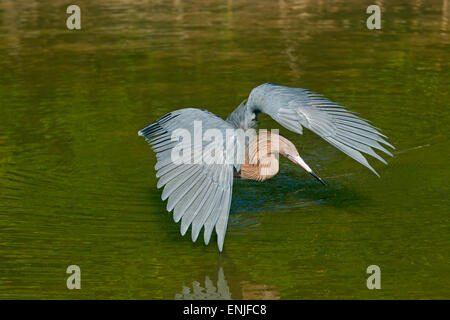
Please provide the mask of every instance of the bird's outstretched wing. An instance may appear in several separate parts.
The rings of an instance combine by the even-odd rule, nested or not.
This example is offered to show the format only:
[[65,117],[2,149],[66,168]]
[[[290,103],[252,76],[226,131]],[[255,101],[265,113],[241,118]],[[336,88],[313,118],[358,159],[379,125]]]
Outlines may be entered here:
[[[167,208],[169,212],[174,211],[173,216],[175,223],[181,221],[181,234],[184,235],[192,223],[192,241],[195,242],[203,226],[205,227],[204,234],[204,242],[208,245],[214,226],[217,234],[219,251],[222,251],[227,225],[232,195],[233,171],[233,163],[229,164],[219,158],[214,161],[206,161],[205,159],[195,162],[194,156],[217,147],[224,146],[225,141],[203,141],[203,133],[200,137],[201,141],[197,146],[194,142],[194,122],[201,126],[202,133],[208,129],[220,130],[225,138],[225,130],[234,128],[222,119],[207,111],[190,108],[177,110],[167,114],[138,132],[139,135],[144,136],[156,153],[157,161],[155,167],[157,171],[156,175],[159,179],[157,186],[159,188],[164,187],[162,194],[162,200],[168,199]],[[178,139],[172,140],[173,135],[177,129],[182,129],[189,133],[192,138],[188,141],[182,141],[188,149],[190,162],[174,161],[173,154],[174,148],[181,143]]]
[[378,176],[377,172],[373,169],[361,153],[362,152],[372,156],[386,164],[385,160],[378,155],[372,148],[379,150],[391,156],[393,155],[379,143],[385,144],[391,148],[395,148],[383,139],[384,135],[379,132],[376,128],[344,107],[340,106],[318,94],[305,89],[288,87],[266,83],[253,89],[250,94],[246,106],[250,114],[256,114],[260,112],[267,114],[287,129],[302,135],[302,127],[306,127],[320,136],[334,146],[371,170]]

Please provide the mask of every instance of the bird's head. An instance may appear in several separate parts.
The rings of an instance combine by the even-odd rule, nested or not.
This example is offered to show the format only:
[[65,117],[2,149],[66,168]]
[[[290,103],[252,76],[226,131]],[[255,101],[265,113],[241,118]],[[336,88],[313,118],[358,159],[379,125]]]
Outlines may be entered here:
[[325,185],[325,183],[320,177],[316,175],[313,171],[300,156],[298,151],[293,143],[287,139],[283,137],[278,135],[279,143],[279,153],[284,156],[290,160],[294,163],[300,166],[306,171],[310,174],[322,184]]

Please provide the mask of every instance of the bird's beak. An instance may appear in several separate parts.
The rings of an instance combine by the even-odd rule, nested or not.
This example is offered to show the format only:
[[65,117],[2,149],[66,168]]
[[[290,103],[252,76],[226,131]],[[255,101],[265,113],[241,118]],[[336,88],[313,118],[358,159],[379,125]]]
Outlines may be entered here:
[[289,156],[289,159],[295,163],[299,165],[306,171],[311,174],[314,178],[318,180],[321,184],[326,185],[324,181],[312,171],[312,170],[305,162],[300,156]]

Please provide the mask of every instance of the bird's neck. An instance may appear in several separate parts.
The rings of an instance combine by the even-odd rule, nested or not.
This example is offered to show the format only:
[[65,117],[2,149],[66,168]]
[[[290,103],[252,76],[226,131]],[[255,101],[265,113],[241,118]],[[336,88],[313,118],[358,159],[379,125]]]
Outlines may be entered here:
[[245,179],[261,181],[271,178],[277,174],[279,170],[279,163],[278,154],[285,154],[285,150],[287,150],[289,146],[289,141],[283,137],[271,132],[267,132],[266,134],[260,134],[253,137],[246,152],[245,162],[241,168],[240,175],[241,178]]

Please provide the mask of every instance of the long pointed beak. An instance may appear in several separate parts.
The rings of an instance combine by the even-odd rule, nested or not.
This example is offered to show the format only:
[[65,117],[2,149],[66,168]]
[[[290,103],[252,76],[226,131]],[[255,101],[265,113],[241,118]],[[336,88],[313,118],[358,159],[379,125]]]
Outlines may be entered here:
[[326,185],[324,181],[312,171],[312,170],[305,162],[300,156],[290,156],[289,158],[295,163],[299,165],[306,171],[311,174],[314,178],[318,180],[321,184]]

